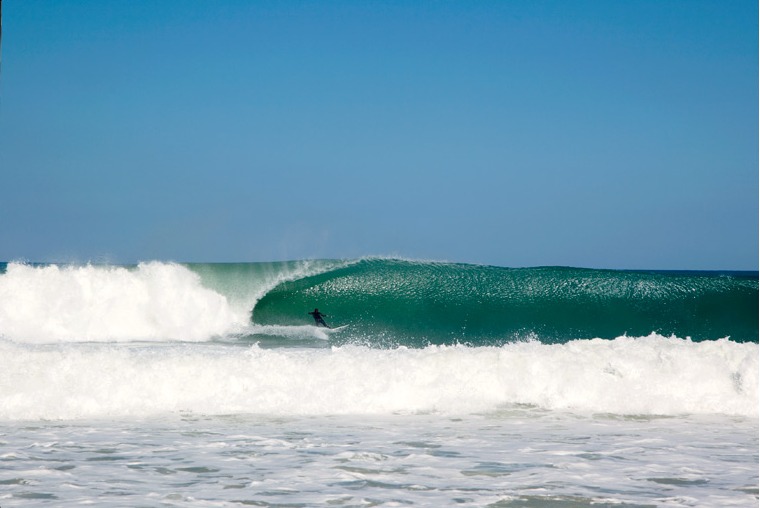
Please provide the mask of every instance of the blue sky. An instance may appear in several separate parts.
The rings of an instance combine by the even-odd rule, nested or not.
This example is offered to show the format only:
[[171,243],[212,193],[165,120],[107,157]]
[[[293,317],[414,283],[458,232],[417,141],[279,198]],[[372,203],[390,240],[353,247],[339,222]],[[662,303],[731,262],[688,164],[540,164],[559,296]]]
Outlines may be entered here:
[[0,260],[130,262],[153,259],[183,261],[253,261],[386,255],[513,266],[566,265],[590,267],[673,269],[758,269],[758,6],[756,1],[294,1],[4,0],[1,72],[0,82]]

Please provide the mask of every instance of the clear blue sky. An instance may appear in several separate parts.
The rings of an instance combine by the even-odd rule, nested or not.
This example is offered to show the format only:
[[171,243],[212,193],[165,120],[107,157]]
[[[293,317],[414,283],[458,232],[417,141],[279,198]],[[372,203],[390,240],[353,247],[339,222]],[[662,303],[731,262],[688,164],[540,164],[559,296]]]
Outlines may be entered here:
[[2,72],[0,76],[0,260],[128,262],[153,259],[181,261],[246,261],[386,255],[513,266],[566,265],[590,267],[674,269],[758,269],[758,4],[755,0],[719,1],[348,1],[4,0],[3,5]]

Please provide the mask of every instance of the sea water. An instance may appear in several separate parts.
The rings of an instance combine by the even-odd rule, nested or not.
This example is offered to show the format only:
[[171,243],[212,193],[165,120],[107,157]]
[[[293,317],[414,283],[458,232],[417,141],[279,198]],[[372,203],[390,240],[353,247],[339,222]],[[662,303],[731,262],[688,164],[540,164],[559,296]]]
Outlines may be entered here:
[[[758,286],[756,273],[602,271],[561,268],[514,269],[382,259],[191,265],[156,262],[130,266],[0,264],[0,506],[491,506],[498,507],[663,506],[758,506]],[[349,325],[338,331],[315,327],[307,313],[318,306],[330,325]]]

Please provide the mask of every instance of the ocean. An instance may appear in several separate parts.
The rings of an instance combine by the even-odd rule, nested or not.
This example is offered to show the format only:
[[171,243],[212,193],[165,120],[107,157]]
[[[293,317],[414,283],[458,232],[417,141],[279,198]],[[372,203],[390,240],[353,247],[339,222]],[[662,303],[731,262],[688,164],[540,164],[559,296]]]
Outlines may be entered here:
[[[380,258],[230,264],[189,264],[153,261],[136,265],[0,263],[0,506],[205,507],[263,506],[282,507],[339,506],[581,507],[758,506],[758,273],[608,270],[555,267],[515,268]],[[317,327],[309,313],[317,307],[332,328]]]

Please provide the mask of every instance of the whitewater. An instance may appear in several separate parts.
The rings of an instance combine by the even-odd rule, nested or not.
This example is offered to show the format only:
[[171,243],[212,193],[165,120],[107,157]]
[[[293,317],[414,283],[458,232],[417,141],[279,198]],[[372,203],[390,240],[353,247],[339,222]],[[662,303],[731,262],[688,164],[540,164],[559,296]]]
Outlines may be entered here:
[[[0,506],[400,506],[756,506],[758,502],[758,285],[756,272],[634,272],[549,267],[521,269],[373,258],[236,264],[184,264],[153,261],[133,266],[0,263]],[[318,306],[328,317],[335,330],[315,326],[307,312]]]

